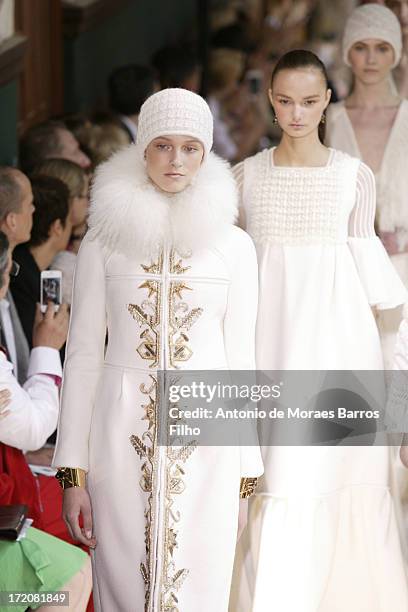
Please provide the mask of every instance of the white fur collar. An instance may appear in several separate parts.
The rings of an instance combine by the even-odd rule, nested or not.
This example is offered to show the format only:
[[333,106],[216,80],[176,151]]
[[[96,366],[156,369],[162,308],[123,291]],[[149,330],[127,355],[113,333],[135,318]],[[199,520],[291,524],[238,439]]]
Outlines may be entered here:
[[89,221],[90,237],[96,237],[108,251],[116,251],[131,257],[136,254],[151,255],[160,246],[171,245],[183,250],[195,249],[211,245],[227,225],[233,224],[237,215],[237,192],[234,178],[227,162],[211,153],[203,164],[193,183],[179,194],[169,196],[156,188],[147,176],[144,162],[136,145],[131,145],[117,153],[98,168],[92,189],[92,194]]

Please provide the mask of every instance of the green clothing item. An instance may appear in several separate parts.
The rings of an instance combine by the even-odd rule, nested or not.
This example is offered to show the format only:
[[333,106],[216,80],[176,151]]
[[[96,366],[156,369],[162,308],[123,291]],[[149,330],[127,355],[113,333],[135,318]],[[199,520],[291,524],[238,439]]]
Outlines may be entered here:
[[[30,527],[25,538],[19,542],[11,542],[0,539],[0,591],[28,591],[33,592],[58,591],[81,569],[87,558],[87,554],[79,548],[37,529]],[[23,612],[28,608],[27,604],[19,605],[0,605],[1,612]],[[42,603],[34,604],[30,602],[29,606],[34,609],[39,607]]]

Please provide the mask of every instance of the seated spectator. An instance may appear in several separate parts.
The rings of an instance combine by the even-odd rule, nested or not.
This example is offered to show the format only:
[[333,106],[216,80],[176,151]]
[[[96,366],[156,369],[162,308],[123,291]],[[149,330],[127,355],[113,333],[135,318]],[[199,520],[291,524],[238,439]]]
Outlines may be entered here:
[[110,108],[117,117],[132,142],[136,142],[137,126],[140,109],[145,100],[153,93],[158,90],[158,86],[154,72],[150,67],[134,64],[130,64],[115,69],[111,74],[108,81],[109,102]]
[[94,123],[82,136],[84,144],[89,152],[90,157],[93,170],[101,163],[105,161],[114,153],[123,147],[128,145],[132,142],[128,132],[123,129],[123,125],[114,118],[109,121],[105,119],[99,123]]
[[202,67],[194,50],[191,46],[180,45],[163,47],[153,56],[152,63],[159,75],[160,87],[163,89],[177,87],[187,89],[198,94],[201,88]]
[[[0,590],[38,591],[43,590],[68,590],[70,594],[70,609],[85,610],[91,589],[90,563],[85,553],[39,530],[51,527],[50,532],[69,540],[70,538],[63,522],[54,520],[59,515],[53,512],[51,523],[46,500],[41,494],[41,477],[36,479],[28,468],[22,449],[36,449],[44,444],[48,434],[56,427],[58,411],[58,382],[62,374],[58,350],[66,338],[68,321],[67,311],[65,307],[54,317],[53,307],[49,309],[44,317],[38,312],[35,330],[34,348],[31,353],[28,379],[22,388],[12,373],[13,366],[3,349],[0,350],[0,434],[0,505],[25,504],[29,507],[29,516],[34,519],[35,528],[29,528],[25,539],[20,542],[10,542],[0,541],[0,553],[2,560],[2,570],[0,574]],[[7,291],[12,260],[7,237],[0,231],[0,300],[4,299]],[[59,513],[62,501],[58,486],[54,486],[55,499],[53,503]]]
[[57,254],[66,249],[71,233],[72,226],[70,217],[69,202],[69,190],[63,182],[53,177],[43,176],[35,176],[32,180],[35,210],[33,217],[33,223],[30,241],[19,246],[14,251],[14,259],[20,266],[20,274],[12,280],[11,290],[28,343],[32,346],[32,337],[36,308],[40,294],[40,281],[41,271],[48,269]]
[[78,141],[62,122],[56,121],[48,121],[41,124],[29,128],[24,134],[20,142],[20,147],[19,156],[20,166],[25,173],[30,175],[35,167],[40,162],[46,159],[53,158],[60,158],[70,160],[87,169],[90,165],[90,161],[88,157],[80,148]]
[[[33,202],[33,196],[30,182],[24,174],[16,169],[8,167],[0,167],[0,228],[7,236],[12,250],[18,245],[29,240],[31,231],[34,207]],[[2,336],[1,342],[7,349],[9,357],[13,364],[14,373],[21,384],[26,381],[29,355],[29,348],[10,290],[5,298],[0,301],[0,319]]]
[[89,208],[89,174],[77,164],[68,160],[62,159],[48,159],[38,164],[35,168],[34,175],[41,175],[54,177],[62,181],[67,187],[69,191],[69,197],[70,219],[72,226],[72,232],[67,250],[77,253],[79,248],[80,243],[86,231],[87,227],[86,221]]
[[248,83],[241,80],[243,76],[245,57],[240,51],[231,49],[216,49],[210,53],[209,72],[209,93],[208,102],[214,118],[214,149],[216,153],[232,162],[239,161],[256,152],[259,147],[260,140],[266,133],[268,129],[267,117],[261,96],[250,96]]
[[65,183],[69,191],[69,198],[70,218],[72,225],[72,231],[67,249],[59,252],[53,260],[50,268],[62,271],[62,291],[63,303],[71,304],[72,284],[77,252],[87,229],[86,219],[89,207],[89,174],[79,166],[71,161],[59,159],[50,159],[43,162],[38,165],[35,170],[35,174],[50,176],[59,179]]

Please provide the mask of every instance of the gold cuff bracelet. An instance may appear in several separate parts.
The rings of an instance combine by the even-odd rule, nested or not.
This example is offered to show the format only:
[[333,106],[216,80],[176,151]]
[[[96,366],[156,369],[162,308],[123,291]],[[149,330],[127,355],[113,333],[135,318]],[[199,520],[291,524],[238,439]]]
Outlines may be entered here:
[[60,467],[57,472],[56,477],[59,482],[61,486],[64,490],[68,488],[77,487],[86,487],[86,474],[85,470],[78,468]]
[[245,477],[241,478],[240,489],[240,498],[243,499],[249,498],[255,491],[258,481],[258,477]]

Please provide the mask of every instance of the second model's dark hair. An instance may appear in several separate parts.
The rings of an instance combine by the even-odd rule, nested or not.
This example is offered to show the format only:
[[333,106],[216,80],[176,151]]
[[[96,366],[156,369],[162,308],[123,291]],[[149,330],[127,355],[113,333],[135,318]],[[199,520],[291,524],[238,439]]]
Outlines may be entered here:
[[297,49],[288,52],[282,56],[280,58],[274,68],[271,79],[271,87],[272,87],[274,80],[278,73],[284,70],[294,70],[304,68],[312,68],[317,69],[321,74],[328,89],[329,85],[328,77],[326,67],[316,54],[308,50],[302,49]]
[[[284,70],[295,70],[305,68],[312,68],[319,71],[324,81],[326,88],[329,89],[329,81],[327,71],[325,66],[318,56],[309,50],[301,49],[297,49],[288,52],[282,56],[280,58],[274,68],[271,78],[271,88],[273,88],[273,84],[277,74]],[[321,123],[319,126],[319,136],[321,141],[324,142],[325,136],[325,124]]]

